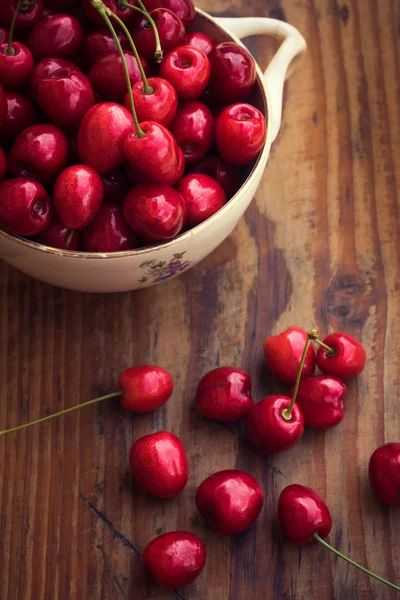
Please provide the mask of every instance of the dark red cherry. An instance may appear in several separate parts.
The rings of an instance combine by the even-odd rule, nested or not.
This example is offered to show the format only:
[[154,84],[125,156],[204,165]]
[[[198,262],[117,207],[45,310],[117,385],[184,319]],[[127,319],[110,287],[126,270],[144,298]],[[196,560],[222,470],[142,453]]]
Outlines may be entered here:
[[[133,10],[129,8],[124,7],[116,0],[103,0],[104,5],[108,8],[122,20],[126,25],[130,25],[134,20],[137,13]],[[90,0],[83,0],[83,7],[86,14],[92,21],[99,25],[104,27],[105,22],[100,12],[91,5]],[[129,3],[136,6],[136,0],[129,1]],[[116,22],[111,18],[113,25],[116,25]]]
[[186,35],[186,44],[194,47],[202,51],[208,56],[213,48],[215,47],[215,43],[210,36],[202,32],[198,31],[190,32]]
[[7,158],[6,154],[2,148],[0,146],[0,182],[4,181],[6,177],[7,171]]
[[186,163],[190,163],[195,162],[204,157],[211,147],[214,141],[215,123],[212,113],[206,105],[197,101],[182,103],[179,106],[174,120],[171,127],[171,131],[183,152]]
[[202,173],[210,176],[217,181],[224,190],[228,198],[232,197],[238,190],[243,180],[243,176],[239,168],[227,163],[218,155],[208,155],[196,163],[188,165],[187,172]]
[[201,379],[197,387],[195,401],[196,406],[200,413],[207,418],[223,422],[232,422],[240,420],[247,415],[253,406],[253,402],[251,394],[251,377],[244,371],[230,367],[218,367],[205,374]]
[[61,223],[56,217],[53,217],[52,221],[45,231],[35,237],[34,240],[39,243],[53,248],[57,248],[62,250],[79,251],[83,249],[82,232],[78,231],[73,231],[71,236],[71,231],[63,225]]
[[179,46],[166,55],[161,65],[160,72],[161,77],[167,79],[175,88],[179,98],[183,100],[195,100],[203,93],[207,86],[210,75],[210,64],[206,55],[201,51],[191,46],[183,45],[185,46]]
[[173,377],[167,370],[155,365],[142,365],[128,368],[123,371],[120,376],[118,382],[118,387],[123,390],[123,394],[121,398],[121,406],[128,411],[136,413],[142,413],[154,411],[164,405],[169,399],[172,394],[174,387]]
[[[44,6],[44,0],[37,0],[33,2],[28,0],[23,0],[17,17],[15,23],[15,31],[20,32],[25,32],[29,30],[41,19]],[[18,4],[18,0],[1,0],[0,5],[0,22],[6,27],[10,27],[15,10]]]
[[132,187],[122,167],[120,167],[103,174],[102,178],[104,189],[104,200],[108,202],[115,202],[122,204],[125,197],[131,188]]
[[12,45],[11,54],[8,51],[8,44],[6,43],[0,44],[0,82],[5,90],[14,90],[19,88],[26,82],[32,71],[34,62],[29,48],[20,42],[13,41]]
[[244,47],[239,45],[234,42],[225,42],[218,45],[210,52],[209,57],[211,68],[210,85],[210,89],[214,97],[222,101],[226,104],[234,103],[244,99],[249,95],[255,86],[256,76],[256,71],[255,62],[252,56]]
[[6,120],[8,107],[7,106],[7,102],[6,95],[0,83],[0,128],[3,126]]
[[50,224],[52,213],[52,208],[50,200],[44,188],[39,182],[29,178],[18,177],[14,179],[10,179],[0,184],[0,225],[5,229],[14,234],[22,236],[32,236],[37,234],[44,230]]
[[37,100],[39,86],[42,80],[52,75],[56,71],[62,68],[66,68],[80,72],[77,66],[73,62],[60,58],[47,57],[49,58],[44,58],[37,62],[32,71],[31,78],[31,93],[34,100]]
[[281,493],[278,502],[278,516],[280,525],[285,536],[294,543],[300,545],[310,545],[318,542],[313,536],[316,532],[322,539],[329,535],[332,525],[332,519],[328,508],[326,504],[318,494],[308,487],[296,484],[288,485]]
[[[157,28],[160,40],[161,48],[165,54],[176,47],[185,43],[185,28],[183,22],[171,11],[164,8],[160,8],[151,12],[150,15],[153,19]],[[137,22],[134,27],[132,32],[138,52],[148,60],[153,60],[156,48],[156,44],[153,30],[147,18],[143,16]]]
[[258,154],[264,145],[266,138],[266,123],[265,118],[261,112],[250,104],[241,103],[229,106],[219,116],[216,123],[216,141],[218,149],[221,155],[228,163],[239,166],[245,165],[251,162]]
[[333,350],[331,353],[321,346],[318,350],[316,359],[317,365],[323,372],[346,380],[357,376],[363,371],[366,361],[366,356],[365,349],[359,341],[346,333],[336,332],[326,337],[322,342]]
[[7,146],[11,145],[22,131],[36,122],[36,111],[32,103],[26,97],[19,93],[10,91],[5,93],[5,96],[7,104],[7,112],[6,119],[3,125],[0,129],[0,137],[1,143]]
[[[105,98],[111,100],[122,103],[127,93],[127,86],[122,61],[118,51],[101,56],[94,62],[89,71],[88,76],[91,83],[98,93]],[[140,72],[133,52],[128,51],[124,51],[124,55],[128,70],[130,79],[132,85],[141,80]],[[146,60],[141,57],[141,61],[146,75],[149,75],[149,68]]]
[[2,27],[0,27],[0,44],[1,44],[8,41],[9,34],[9,30]]
[[68,58],[74,55],[79,49],[83,40],[83,31],[82,26],[76,17],[66,14],[55,14],[47,17],[38,22],[32,30],[28,38],[27,43],[36,61],[42,58],[49,57],[53,57]]
[[[152,90],[152,94],[145,94],[142,80],[138,81],[132,88],[132,93],[137,115],[139,122],[148,121],[154,121],[168,127],[174,118],[177,110],[178,100],[176,92],[172,85],[167,80],[157,77],[152,77],[148,79],[148,83]],[[130,109],[130,99],[127,93],[124,104],[127,109]]]
[[[267,337],[264,343],[264,357],[267,365],[274,376],[280,381],[291,386],[295,383],[301,360],[302,354],[308,338],[307,333],[304,329],[297,327],[290,327],[278,335]],[[302,370],[302,378],[313,376],[316,362],[315,351],[312,345],[307,350],[306,358]]]
[[[90,66],[99,58],[104,55],[118,50],[114,39],[111,33],[106,29],[99,29],[88,34],[85,38],[83,44],[83,53],[87,63]],[[130,48],[129,43],[125,35],[119,31],[117,31],[118,38],[123,49],[127,50]]]
[[130,250],[136,247],[136,236],[126,222],[121,205],[114,202],[107,202],[102,205],[94,218],[84,231],[84,248],[86,252],[117,252],[126,250]]
[[371,456],[369,463],[369,478],[372,490],[378,499],[384,504],[391,506],[400,506],[400,443],[391,442],[383,445],[376,449]]
[[[346,385],[338,378],[326,375],[318,375],[313,377],[307,377],[301,380],[298,387],[296,401],[301,410],[304,418],[305,426],[320,429],[327,429],[338,425],[343,419],[345,415],[345,406],[344,399],[346,391]],[[293,387],[290,393],[293,394]]]
[[186,27],[190,26],[193,22],[195,18],[195,8],[192,0],[144,0],[144,4],[148,11],[152,11],[158,8],[164,8],[168,9],[179,17],[183,22]]
[[181,194],[185,202],[186,208],[186,226],[193,227],[201,223],[210,217],[223,207],[226,201],[226,194],[220,185],[208,175],[194,173],[184,176],[176,187],[177,191]]
[[53,13],[58,13],[69,12],[76,9],[80,7],[82,0],[45,0],[46,6],[48,11],[49,10]]

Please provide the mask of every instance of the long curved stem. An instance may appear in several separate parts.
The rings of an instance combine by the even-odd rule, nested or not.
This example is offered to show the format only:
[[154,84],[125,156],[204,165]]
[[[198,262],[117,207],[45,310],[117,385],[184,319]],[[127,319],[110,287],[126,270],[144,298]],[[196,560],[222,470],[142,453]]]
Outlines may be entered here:
[[159,64],[163,61],[163,52],[156,24],[141,0],[137,0],[140,8],[135,6],[131,4],[125,0],[120,0],[120,5],[134,10],[146,17],[153,30],[155,37],[156,48],[155,50],[154,57],[155,61]]
[[23,429],[49,420],[93,404],[104,400],[122,395],[123,391],[120,390],[88,401],[60,411],[22,425],[5,430],[0,431],[0,436],[5,435],[12,432],[18,431]]
[[285,420],[290,421],[294,405],[296,401],[299,386],[303,368],[308,349],[312,341],[316,339],[319,333],[315,330],[311,330],[307,332],[307,340],[302,354],[293,392],[291,402],[288,408],[282,411],[282,415]]
[[15,53],[14,49],[12,47],[13,36],[15,27],[16,20],[18,16],[21,7],[22,1],[23,0],[18,0],[18,3],[14,11],[14,12],[10,26],[9,34],[8,39],[7,48],[5,49],[5,53],[9,55],[14,55]]
[[337,550],[324,540],[316,533],[312,536],[322,545],[328,549],[333,553],[341,558],[370,576],[392,588],[400,592],[400,587],[375,574],[351,559]]

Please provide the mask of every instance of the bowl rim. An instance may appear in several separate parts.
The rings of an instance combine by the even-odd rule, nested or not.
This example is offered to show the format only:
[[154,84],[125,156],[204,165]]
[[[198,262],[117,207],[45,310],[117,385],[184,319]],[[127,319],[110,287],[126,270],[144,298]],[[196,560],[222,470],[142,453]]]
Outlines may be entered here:
[[[87,259],[91,260],[102,259],[131,258],[135,256],[144,256],[151,252],[172,248],[176,244],[189,240],[222,218],[237,205],[252,185],[254,180],[259,174],[267,160],[272,142],[271,137],[271,104],[263,73],[255,58],[257,81],[262,92],[262,100],[266,111],[267,131],[266,142],[245,182],[226,204],[220,210],[203,222],[189,230],[166,242],[141,248],[115,252],[90,252],[65,250],[52,247],[8,233],[0,227],[0,235],[12,242],[42,253],[71,258]],[[218,28],[231,39],[240,45],[245,47],[241,40],[231,33],[228,29],[218,22],[218,17],[214,17],[208,13],[196,7],[196,14],[208,21],[214,26]]]

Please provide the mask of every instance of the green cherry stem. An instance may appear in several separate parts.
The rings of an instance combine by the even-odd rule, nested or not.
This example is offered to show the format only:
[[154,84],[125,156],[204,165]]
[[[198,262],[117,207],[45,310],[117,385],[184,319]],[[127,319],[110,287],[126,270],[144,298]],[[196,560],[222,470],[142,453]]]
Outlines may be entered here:
[[136,11],[145,16],[152,28],[155,36],[156,47],[155,51],[154,56],[155,61],[159,64],[163,61],[163,51],[161,47],[161,44],[157,27],[153,19],[149,13],[141,0],[137,0],[139,7],[134,6],[125,0],[121,0],[120,3],[121,6],[132,9]]
[[15,26],[16,20],[18,16],[22,4],[22,0],[18,0],[18,3],[14,11],[14,12],[10,26],[9,34],[8,39],[7,48],[5,49],[5,53],[9,55],[13,55],[16,53],[15,52],[12,46],[13,37]]
[[316,343],[322,347],[327,351],[328,356],[332,357],[335,356],[335,349],[329,346],[317,338],[314,339],[315,343]]
[[120,390],[88,401],[60,411],[22,425],[5,430],[0,431],[0,436],[2,436],[12,432],[15,432],[34,425],[41,423],[60,416],[74,411],[87,406],[94,404],[101,401],[120,396],[124,393]]
[[319,543],[328,549],[333,553],[359,569],[370,576],[392,588],[400,592],[400,587],[375,574],[351,559],[337,550],[324,540],[316,533],[313,536]]
[[108,28],[112,35],[118,49],[121,59],[125,75],[132,114],[135,126],[137,137],[141,138],[145,136],[145,134],[141,128],[138,120],[133,99],[132,90],[129,74],[124,55],[120,42],[113,26],[109,18],[105,9],[104,3],[100,0],[90,0],[93,7],[99,11],[106,23]]
[[311,342],[317,338],[319,334],[316,330],[311,330],[307,332],[307,340],[302,354],[293,392],[291,402],[288,408],[282,411],[282,415],[285,420],[290,421],[293,408],[296,401],[299,386],[303,368],[308,349],[309,349]]

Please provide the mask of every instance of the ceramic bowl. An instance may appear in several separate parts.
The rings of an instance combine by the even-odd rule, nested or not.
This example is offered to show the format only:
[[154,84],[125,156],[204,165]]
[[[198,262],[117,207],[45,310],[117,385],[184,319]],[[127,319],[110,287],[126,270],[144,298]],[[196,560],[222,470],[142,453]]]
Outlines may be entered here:
[[240,219],[253,198],[267,163],[271,145],[278,133],[281,121],[283,84],[293,68],[293,59],[307,50],[305,40],[295,28],[282,21],[266,18],[214,18],[197,8],[195,28],[209,34],[217,43],[232,40],[241,44],[240,39],[250,35],[267,34],[279,40],[281,44],[264,75],[257,64],[257,84],[253,103],[267,116],[267,137],[265,145],[244,184],[222,209],[206,221],[166,243],[137,250],[112,253],[92,253],[63,251],[10,235],[0,229],[0,257],[13,266],[33,277],[56,286],[79,291],[108,293],[134,290],[156,284],[176,276],[192,267],[208,255],[229,235]]

